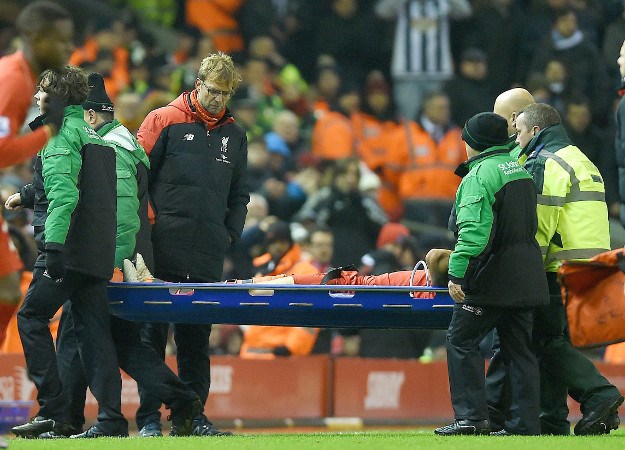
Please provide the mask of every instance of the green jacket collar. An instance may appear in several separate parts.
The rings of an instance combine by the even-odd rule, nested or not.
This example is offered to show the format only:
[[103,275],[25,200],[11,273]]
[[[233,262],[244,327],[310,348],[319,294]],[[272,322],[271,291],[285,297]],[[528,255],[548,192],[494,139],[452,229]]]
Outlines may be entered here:
[[497,155],[504,154],[509,155],[510,151],[510,146],[506,142],[506,144],[498,146],[491,147],[483,151],[479,154],[460,164],[456,169],[454,173],[459,176],[462,177],[466,176],[475,165],[487,158]]
[[65,107],[64,112],[64,117],[77,117],[83,119],[84,115],[82,106],[78,105],[70,105]]
[[108,143],[112,143],[126,150],[137,160],[144,164],[148,169],[150,166],[149,159],[143,148],[127,128],[116,119],[111,120],[113,121],[102,124],[97,130],[97,133]]

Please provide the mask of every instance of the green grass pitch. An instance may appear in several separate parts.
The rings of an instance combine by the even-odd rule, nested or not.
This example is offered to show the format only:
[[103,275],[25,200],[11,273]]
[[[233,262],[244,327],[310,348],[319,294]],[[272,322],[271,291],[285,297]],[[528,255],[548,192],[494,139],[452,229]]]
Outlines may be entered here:
[[473,450],[559,450],[590,450],[625,449],[625,430],[617,430],[609,435],[599,436],[578,437],[573,435],[566,437],[544,436],[531,437],[513,436],[506,437],[470,436],[438,437],[430,430],[421,430],[415,431],[404,430],[400,431],[373,431],[278,433],[268,433],[248,431],[238,432],[235,436],[219,437],[138,438],[134,437],[121,439],[111,438],[104,438],[89,440],[40,440],[10,439],[9,450],[100,450],[121,449],[144,450],[198,450],[214,449],[225,450],[234,449],[275,450],[299,448],[304,449],[356,449],[369,450],[420,449],[437,450],[450,449]]

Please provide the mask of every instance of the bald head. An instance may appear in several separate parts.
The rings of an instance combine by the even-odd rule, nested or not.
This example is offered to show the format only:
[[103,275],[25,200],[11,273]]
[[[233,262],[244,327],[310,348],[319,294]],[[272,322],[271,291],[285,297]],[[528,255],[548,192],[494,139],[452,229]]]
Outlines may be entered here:
[[535,103],[533,96],[526,89],[520,88],[514,88],[500,94],[495,100],[493,112],[498,115],[506,119],[508,123],[508,134],[510,135],[514,134],[516,130],[515,125],[516,118],[519,112],[529,105]]

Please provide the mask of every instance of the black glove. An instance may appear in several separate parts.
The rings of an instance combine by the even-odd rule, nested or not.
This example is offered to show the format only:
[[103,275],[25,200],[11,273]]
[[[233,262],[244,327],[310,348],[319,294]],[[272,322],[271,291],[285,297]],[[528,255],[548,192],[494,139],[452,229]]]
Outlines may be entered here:
[[45,115],[39,115],[28,124],[29,128],[33,131],[34,131],[45,124],[44,123]]
[[66,105],[66,101],[62,98],[57,95],[49,94],[46,100],[46,104],[45,108],[46,112],[45,116],[46,120],[46,123],[55,127],[52,131],[55,135],[58,132],[62,125],[63,121],[64,113],[64,109]]
[[64,256],[64,244],[51,243],[46,245],[45,255],[46,257],[46,270],[48,275],[54,280],[60,280],[65,276],[66,270]]
[[274,348],[272,352],[275,356],[290,356],[291,354],[290,350],[285,346],[278,346]]

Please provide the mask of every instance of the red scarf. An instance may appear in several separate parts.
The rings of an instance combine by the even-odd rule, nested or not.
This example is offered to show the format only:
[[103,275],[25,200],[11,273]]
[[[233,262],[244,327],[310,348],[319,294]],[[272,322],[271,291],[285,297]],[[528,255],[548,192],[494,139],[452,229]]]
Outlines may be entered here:
[[215,126],[223,117],[225,113],[225,108],[217,114],[212,114],[209,112],[202,106],[197,98],[197,91],[193,90],[190,94],[190,100],[192,105],[195,109],[196,113],[199,117],[205,124],[208,130],[212,130]]

